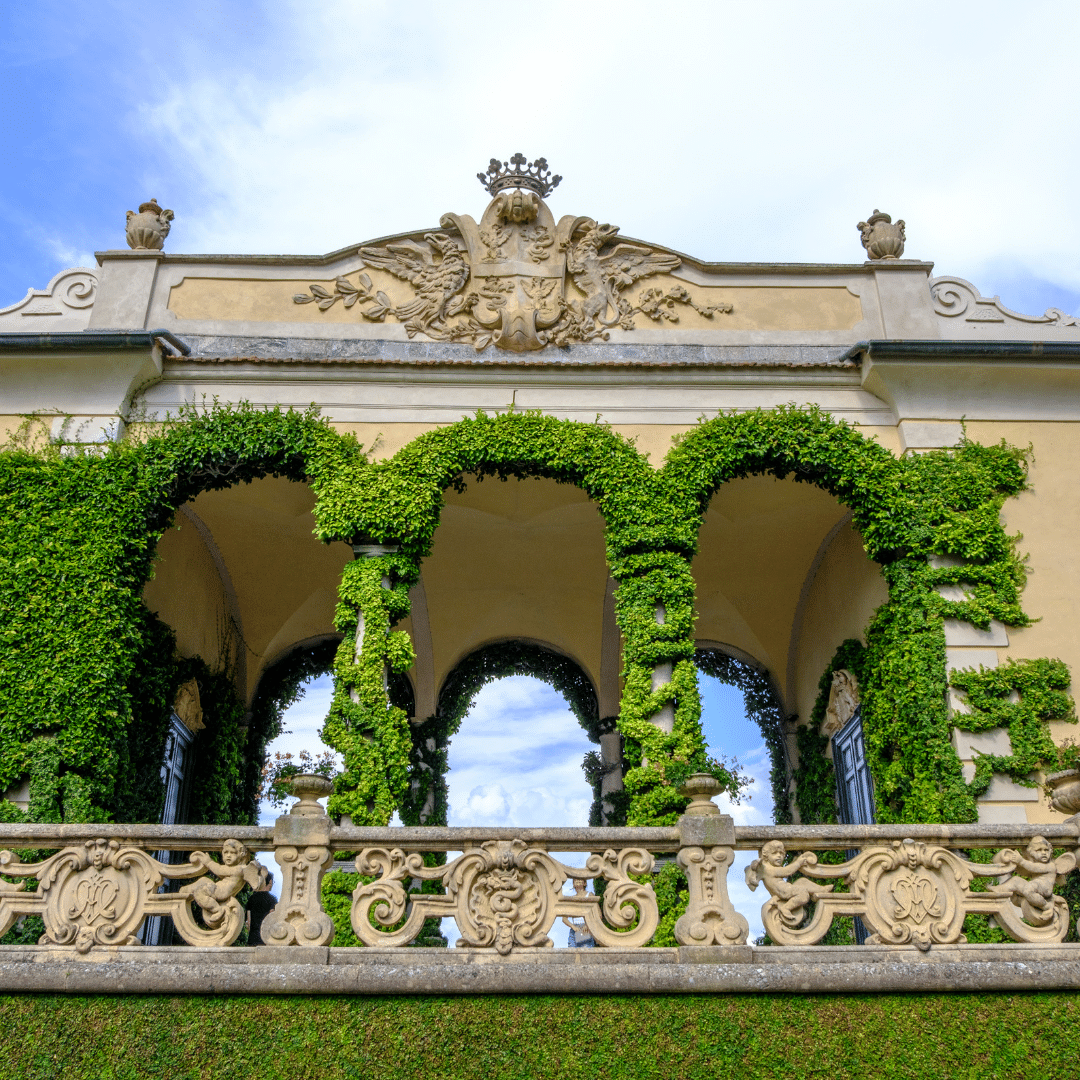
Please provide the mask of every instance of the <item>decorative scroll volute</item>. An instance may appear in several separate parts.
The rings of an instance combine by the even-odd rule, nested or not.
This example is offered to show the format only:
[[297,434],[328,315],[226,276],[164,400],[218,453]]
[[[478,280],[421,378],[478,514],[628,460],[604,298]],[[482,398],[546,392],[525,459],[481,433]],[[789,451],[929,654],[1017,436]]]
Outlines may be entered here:
[[[364,876],[379,874],[379,878],[354,889],[351,922],[355,933],[366,945],[388,947],[404,945],[417,936],[426,917],[454,917],[460,931],[459,947],[491,948],[504,956],[515,948],[552,947],[549,931],[558,915],[583,918],[599,946],[642,946],[650,940],[660,920],[653,889],[632,879],[630,874],[649,874],[653,857],[638,848],[589,856],[584,875],[579,868],[565,866],[545,852],[518,839],[510,841],[488,841],[443,867],[425,867],[420,853],[405,854],[401,849],[365,849],[356,858],[357,871]],[[602,907],[598,895],[562,896],[564,881],[576,877],[603,877],[607,882]],[[405,877],[442,881],[446,890],[444,896],[405,892]]]
[[[121,847],[117,841],[98,838],[64,850],[40,863],[24,864],[10,851],[0,852],[0,874],[39,880],[36,892],[27,894],[24,883],[0,883],[0,936],[22,915],[41,915],[46,928],[39,944],[71,947],[85,953],[95,946],[139,945],[136,932],[147,915],[170,915],[182,937],[191,945],[229,945],[236,939],[244,922],[244,911],[234,897],[246,883],[257,886],[266,873],[256,862],[247,861],[247,851],[237,840],[224,841],[221,864],[213,861],[204,852],[194,852],[187,864],[165,865],[139,848]],[[156,892],[166,876],[174,879],[197,878],[174,893]],[[194,917],[192,904],[200,908],[203,926]]]

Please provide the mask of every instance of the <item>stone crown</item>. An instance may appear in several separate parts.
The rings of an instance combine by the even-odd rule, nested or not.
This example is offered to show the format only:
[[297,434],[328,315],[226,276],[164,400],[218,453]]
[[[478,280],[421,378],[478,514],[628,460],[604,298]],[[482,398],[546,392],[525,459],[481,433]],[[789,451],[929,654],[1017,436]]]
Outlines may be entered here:
[[530,163],[523,154],[515,153],[508,162],[501,162],[496,158],[491,159],[486,173],[478,173],[477,177],[492,197],[509,187],[526,188],[534,192],[543,199],[561,182],[562,177],[558,175],[551,175],[546,159],[541,157]]

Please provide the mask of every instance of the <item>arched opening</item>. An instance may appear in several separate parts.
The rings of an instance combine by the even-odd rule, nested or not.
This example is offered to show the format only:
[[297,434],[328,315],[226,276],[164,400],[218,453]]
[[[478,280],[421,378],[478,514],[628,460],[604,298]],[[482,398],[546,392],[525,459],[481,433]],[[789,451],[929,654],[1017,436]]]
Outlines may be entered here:
[[335,631],[333,618],[341,572],[352,556],[346,544],[323,545],[313,536],[315,495],[308,485],[277,476],[263,476],[249,482],[201,492],[178,508],[174,524],[158,543],[154,573],[142,592],[145,605],[174,635],[180,687],[189,708],[181,717],[174,708],[170,728],[191,735],[186,800],[173,809],[174,820],[255,820],[265,747],[279,733],[281,713],[308,678],[329,670],[341,635]]
[[698,668],[738,687],[747,699],[748,713],[758,723],[771,757],[771,795],[777,823],[801,820],[799,801],[793,781],[800,759],[799,727],[809,721],[819,693],[818,683],[843,641],[862,638],[877,609],[888,600],[888,588],[879,566],[865,554],[861,537],[851,524],[851,510],[828,492],[814,485],[761,474],[729,480],[715,492],[704,518],[693,568],[697,589],[699,639],[729,643],[726,652],[714,651]]
[[[547,688],[562,696],[585,736],[600,749],[588,760],[596,796],[622,787],[620,743],[611,718],[618,713],[619,640],[604,549],[604,522],[595,505],[580,488],[541,477],[510,478],[501,483],[470,476],[459,481],[459,490],[448,490],[430,554],[421,564],[419,581],[410,591],[410,613],[399,626],[408,632],[417,656],[409,675],[415,691],[412,773],[400,814],[406,823],[433,824],[448,821],[447,791],[442,778],[453,737],[484,686],[505,678],[530,678],[538,716],[565,715],[566,707]],[[517,682],[481,696],[477,715],[485,714],[487,700],[509,694],[519,703],[524,684]],[[571,731],[569,742],[575,744],[572,773],[581,779],[582,737]],[[598,798],[581,815],[580,825],[603,814]],[[507,804],[518,805],[518,794],[506,792]],[[466,735],[470,745],[478,745],[485,737]]]

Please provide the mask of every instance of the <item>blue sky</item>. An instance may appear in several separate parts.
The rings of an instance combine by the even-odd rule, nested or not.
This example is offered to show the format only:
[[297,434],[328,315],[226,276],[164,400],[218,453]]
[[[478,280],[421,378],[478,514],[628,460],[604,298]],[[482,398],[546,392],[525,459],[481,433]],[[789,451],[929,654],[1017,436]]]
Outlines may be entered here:
[[714,260],[859,261],[863,256],[854,225],[877,206],[908,222],[908,255],[936,261],[938,273],[959,274],[1021,311],[1080,310],[1080,145],[1074,69],[1080,7],[1074,3],[923,2],[733,3],[685,1],[668,9],[634,0],[499,6],[470,2],[212,2],[101,0],[87,6],[42,0],[0,8],[0,130],[6,166],[0,175],[0,307],[16,301],[64,267],[90,260],[93,251],[123,245],[124,212],[152,196],[177,213],[167,251],[320,253],[396,231],[432,225],[448,210],[479,213],[485,200],[474,175],[492,155],[545,154],[566,180],[550,200],[555,213],[584,213],[621,225],[624,232]]

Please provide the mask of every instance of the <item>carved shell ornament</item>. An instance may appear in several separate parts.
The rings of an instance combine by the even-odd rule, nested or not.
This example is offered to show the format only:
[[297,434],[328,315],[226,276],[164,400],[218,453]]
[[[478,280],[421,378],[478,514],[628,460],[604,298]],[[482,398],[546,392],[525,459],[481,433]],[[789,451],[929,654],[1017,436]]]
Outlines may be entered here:
[[[479,351],[490,345],[518,353],[609,338],[611,329],[634,330],[635,316],[642,315],[656,323],[678,323],[680,310],[690,308],[706,319],[732,312],[732,304],[701,304],[685,286],[653,287],[631,294],[639,280],[678,269],[680,257],[619,239],[618,228],[586,217],[565,216],[556,222],[544,200],[563,178],[551,175],[545,158],[530,162],[520,153],[507,162],[492,158],[486,173],[476,174],[492,198],[479,224],[467,215],[445,214],[440,224],[443,231],[424,234],[422,242],[410,239],[358,249],[365,272],[337,277],[332,290],[318,283],[292,298],[296,304],[314,304],[324,312],[340,301],[366,321],[384,322],[389,316],[403,325],[409,338],[419,335],[437,341],[470,343]],[[398,303],[374,283],[368,270],[381,271],[408,283],[413,295]]]

